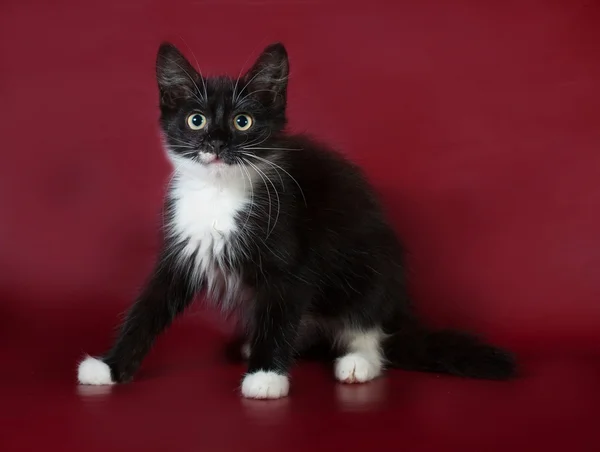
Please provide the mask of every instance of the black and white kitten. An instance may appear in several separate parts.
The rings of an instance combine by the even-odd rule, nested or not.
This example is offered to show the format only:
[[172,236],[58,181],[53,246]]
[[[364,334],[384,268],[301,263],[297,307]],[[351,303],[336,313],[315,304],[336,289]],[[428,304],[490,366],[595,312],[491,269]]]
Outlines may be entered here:
[[78,379],[81,384],[103,385],[130,381],[158,335],[201,293],[227,313],[235,312],[240,319],[240,330],[245,339],[242,351],[249,363],[241,387],[242,395],[251,398],[279,398],[289,394],[288,373],[295,357],[320,351],[334,360],[335,378],[344,383],[363,383],[378,377],[386,367],[445,373],[474,378],[507,379],[516,373],[512,355],[463,333],[428,331],[415,316],[407,293],[402,247],[385,217],[374,192],[358,168],[338,154],[305,137],[286,133],[286,94],[289,66],[286,52],[282,44],[268,46],[247,74],[238,79],[202,77],[174,46],[165,43],[159,49],[156,68],[160,97],[160,123],[166,152],[175,170],[166,200],[164,243],[150,280],[130,310],[113,347],[101,358],[88,357],[79,365]]

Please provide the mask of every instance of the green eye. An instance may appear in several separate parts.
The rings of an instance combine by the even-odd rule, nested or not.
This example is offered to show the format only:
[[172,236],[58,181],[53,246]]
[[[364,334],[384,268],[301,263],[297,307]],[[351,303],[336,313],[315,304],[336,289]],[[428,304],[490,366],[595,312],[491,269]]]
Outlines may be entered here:
[[237,130],[244,131],[248,130],[252,125],[253,121],[251,116],[247,114],[239,114],[235,116],[234,121],[234,125]]
[[205,116],[199,113],[194,113],[190,115],[189,115],[187,119],[187,124],[190,129],[194,130],[198,130],[203,129],[206,125],[206,120]]

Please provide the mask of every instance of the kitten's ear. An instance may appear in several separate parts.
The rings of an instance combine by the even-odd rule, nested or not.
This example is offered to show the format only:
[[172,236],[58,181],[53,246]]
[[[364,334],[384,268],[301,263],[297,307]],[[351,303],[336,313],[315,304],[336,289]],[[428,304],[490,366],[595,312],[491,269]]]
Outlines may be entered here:
[[246,89],[247,93],[253,93],[261,99],[261,101],[272,108],[284,108],[286,103],[287,85],[289,70],[289,65],[287,53],[285,47],[280,43],[276,43],[267,47],[259,57],[253,66],[244,77],[244,82],[249,85]]
[[156,63],[156,74],[160,96],[160,107],[173,108],[179,103],[191,97],[202,97],[202,92],[198,89],[202,84],[201,76],[174,45],[167,43],[162,43],[159,48]]

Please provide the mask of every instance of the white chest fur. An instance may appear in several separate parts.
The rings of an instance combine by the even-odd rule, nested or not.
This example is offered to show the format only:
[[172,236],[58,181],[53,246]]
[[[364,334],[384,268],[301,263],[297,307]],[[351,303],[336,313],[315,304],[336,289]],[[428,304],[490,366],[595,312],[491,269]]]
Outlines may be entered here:
[[171,189],[171,195],[174,201],[172,218],[169,230],[175,239],[188,242],[183,251],[183,257],[195,256],[193,273],[195,277],[204,281],[209,296],[220,301],[226,308],[241,292],[241,283],[238,275],[226,269],[236,262],[241,250],[235,248],[235,236],[240,233],[240,225],[235,218],[249,206],[249,182],[237,167],[230,167],[220,164],[207,167],[196,164],[192,167],[178,168],[174,177]]

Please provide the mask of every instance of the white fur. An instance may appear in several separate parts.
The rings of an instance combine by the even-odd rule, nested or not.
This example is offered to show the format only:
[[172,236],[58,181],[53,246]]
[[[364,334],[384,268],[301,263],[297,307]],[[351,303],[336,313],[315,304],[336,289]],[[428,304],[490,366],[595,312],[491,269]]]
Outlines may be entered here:
[[248,374],[244,377],[241,388],[242,395],[247,398],[260,399],[276,399],[287,396],[289,391],[289,381],[287,376],[271,372],[259,371],[254,373]]
[[350,353],[336,360],[335,367],[335,376],[337,380],[346,383],[362,383],[371,380],[379,375],[380,371],[376,366],[372,365],[370,361],[361,354],[357,353]]
[[[189,241],[183,252],[184,257],[189,257],[195,254],[195,277],[206,279],[208,294],[214,299],[219,299],[223,307],[229,308],[245,291],[238,275],[226,272],[227,264],[235,262],[244,251],[240,246],[230,246],[241,233],[236,217],[247,209],[252,201],[251,188],[253,172],[244,173],[238,165],[228,165],[221,163],[210,163],[211,156],[199,154],[203,164],[179,158],[167,149],[167,153],[175,167],[171,195],[174,200],[173,220],[169,225],[169,233],[179,241]],[[245,376],[240,390],[245,398],[265,399],[274,399],[286,396],[289,390],[288,376],[273,372],[260,371]],[[250,350],[249,346],[242,350],[242,354],[249,355]]]
[[109,366],[101,360],[88,356],[79,364],[78,371],[78,380],[80,384],[87,385],[110,385],[114,384],[111,377],[111,372]]
[[362,331],[358,330],[346,329],[337,339],[338,343],[348,350],[347,354],[337,359],[335,363],[334,370],[336,378],[340,381],[346,383],[361,383],[369,381],[377,377],[381,374],[383,366],[383,359],[381,351],[381,341],[384,334],[379,330]]
[[251,182],[237,165],[227,165],[223,163],[202,164],[184,159],[177,158],[172,153],[168,153],[175,167],[171,194],[174,200],[174,216],[169,228],[169,233],[177,239],[182,241],[189,240],[182,257],[189,257],[196,253],[194,275],[198,279],[205,277],[207,292],[213,300],[219,300],[226,309],[245,291],[238,275],[224,272],[226,264],[235,262],[242,250],[238,247],[227,247],[240,232],[236,217],[238,213],[246,211],[251,202],[250,191]]

